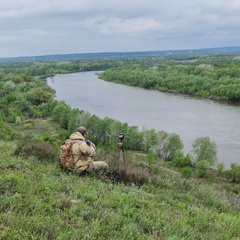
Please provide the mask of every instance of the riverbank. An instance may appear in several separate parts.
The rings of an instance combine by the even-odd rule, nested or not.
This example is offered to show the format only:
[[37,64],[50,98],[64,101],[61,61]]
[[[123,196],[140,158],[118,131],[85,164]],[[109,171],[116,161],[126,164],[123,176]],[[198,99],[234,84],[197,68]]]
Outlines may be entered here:
[[[240,132],[238,119],[240,119],[240,108],[235,105],[227,105],[217,102],[204,99],[197,99],[186,96],[182,96],[159,92],[152,90],[147,90],[137,87],[132,87],[109,82],[99,79],[95,72],[82,72],[72,74],[56,75],[53,79],[49,79],[48,85],[56,91],[56,99],[63,100],[73,108],[78,108],[89,112],[96,115],[101,118],[107,117],[128,123],[131,126],[136,126],[141,130],[142,128],[179,134],[184,143],[185,153],[191,152],[193,142],[196,138],[208,136],[211,140],[217,144],[218,152],[218,161],[224,163],[228,170],[232,163],[240,163],[239,160],[240,149],[239,145],[240,141]],[[79,88],[85,88],[84,92],[79,92]]]
[[145,62],[137,61],[126,64],[123,64],[117,68],[112,68],[107,70],[100,74],[101,78],[106,80],[133,86],[138,86],[147,89],[153,89],[165,92],[177,93],[211,99],[220,100],[240,101],[240,92],[237,90],[240,83],[240,75],[237,69],[239,68],[239,61],[233,56],[228,56],[224,61],[216,56],[210,58],[206,56],[204,59],[200,58],[193,62],[186,62],[158,60],[149,64]]

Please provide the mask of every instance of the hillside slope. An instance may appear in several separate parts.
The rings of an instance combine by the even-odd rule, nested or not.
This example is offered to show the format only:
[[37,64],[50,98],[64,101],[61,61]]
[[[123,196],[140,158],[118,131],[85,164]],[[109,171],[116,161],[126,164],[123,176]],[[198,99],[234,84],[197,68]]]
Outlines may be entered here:
[[161,168],[155,168],[155,180],[139,187],[134,184],[126,185],[122,183],[115,184],[109,180],[107,174],[76,175],[67,173],[61,170],[56,161],[38,160],[34,157],[26,158],[12,156],[16,147],[14,142],[6,142],[0,141],[0,179],[0,210],[0,239],[7,239],[240,239],[240,196],[232,191],[231,185],[199,180],[183,179],[180,175],[168,172]]

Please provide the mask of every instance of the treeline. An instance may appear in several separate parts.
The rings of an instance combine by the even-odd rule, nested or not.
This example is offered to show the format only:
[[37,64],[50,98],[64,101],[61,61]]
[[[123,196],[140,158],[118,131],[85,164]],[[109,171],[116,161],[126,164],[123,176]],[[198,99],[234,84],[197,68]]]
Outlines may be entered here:
[[0,78],[6,77],[10,79],[14,75],[29,76],[33,77],[35,76],[45,78],[43,77],[50,76],[56,74],[60,74],[76,72],[85,71],[95,71],[104,70],[118,66],[119,66],[119,62],[115,60],[94,59],[92,60],[82,60],[70,61],[48,62],[34,62],[36,61],[28,62],[9,62],[11,63],[6,62],[0,63]]
[[108,81],[112,81],[123,84],[142,87],[148,89],[153,89],[165,92],[169,92],[196,96],[213,99],[240,101],[240,57],[235,55],[213,55],[211,56],[196,56],[190,60],[162,59],[158,59],[154,61],[150,61],[150,65],[147,61],[129,62],[118,67],[109,69],[100,74],[100,78]]

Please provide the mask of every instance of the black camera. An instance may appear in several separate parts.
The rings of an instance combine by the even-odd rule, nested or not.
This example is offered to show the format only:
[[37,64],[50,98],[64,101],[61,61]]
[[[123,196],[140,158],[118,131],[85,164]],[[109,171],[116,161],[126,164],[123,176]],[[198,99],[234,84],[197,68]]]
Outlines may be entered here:
[[124,138],[124,134],[123,133],[119,133],[118,136],[118,141],[121,142],[122,142]]

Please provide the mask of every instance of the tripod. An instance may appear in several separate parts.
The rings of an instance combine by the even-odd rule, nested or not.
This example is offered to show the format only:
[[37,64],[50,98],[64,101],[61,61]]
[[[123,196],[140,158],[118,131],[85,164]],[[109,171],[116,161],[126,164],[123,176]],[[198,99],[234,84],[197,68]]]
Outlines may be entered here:
[[122,154],[124,165],[125,167],[125,160],[124,149],[122,140],[119,140],[117,144],[118,146],[118,155],[117,162],[116,171],[113,171],[113,175],[114,173],[113,177],[114,177],[113,181],[115,184],[119,184],[117,183],[121,182],[122,177],[121,176],[121,171],[122,169],[120,167],[120,162],[121,152]]
[[120,159],[121,153],[122,151],[123,160],[125,165],[125,159],[124,148],[123,143],[124,142],[120,141],[117,143],[118,147],[118,159],[117,160],[118,170],[120,166]]

